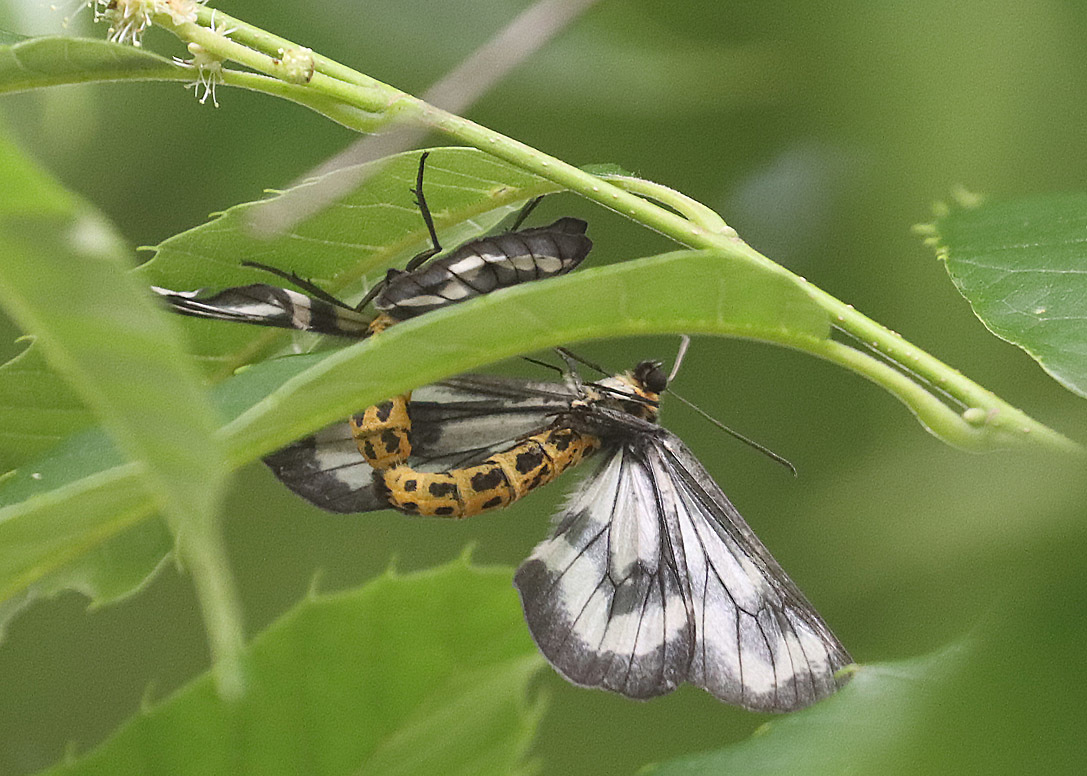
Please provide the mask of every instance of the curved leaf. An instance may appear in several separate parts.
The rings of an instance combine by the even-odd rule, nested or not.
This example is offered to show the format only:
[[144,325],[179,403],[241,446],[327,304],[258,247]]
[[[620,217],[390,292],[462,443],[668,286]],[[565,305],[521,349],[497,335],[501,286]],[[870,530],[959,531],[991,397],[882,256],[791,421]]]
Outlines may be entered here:
[[1064,194],[1041,196],[953,209],[935,220],[933,241],[955,284],[989,331],[1027,351],[1050,374],[1070,390],[1087,397],[1087,250],[1084,246],[1087,233],[1087,194]]
[[519,773],[543,707],[528,700],[528,682],[545,665],[522,625],[519,603],[510,583],[510,568],[478,569],[461,559],[439,569],[403,576],[389,573],[354,591],[309,597],[273,624],[244,651],[247,693],[234,704],[218,699],[207,673],[162,703],[138,715],[98,748],[77,762],[50,770],[50,774],[158,773],[165,766],[173,774],[246,773],[333,776],[354,774]]
[[[367,404],[412,387],[535,348],[621,333],[700,332],[763,338],[794,345],[826,336],[829,326],[823,310],[810,301],[805,291],[787,278],[742,261],[724,260],[713,252],[685,251],[583,271],[538,284],[528,284],[402,323],[373,338],[338,351],[271,360],[248,368],[215,388],[214,395],[222,416],[235,419],[223,431],[231,448],[232,465],[242,465]],[[34,510],[39,501],[53,506],[64,496],[68,510],[79,510],[82,478],[104,477],[120,458],[103,450],[99,436],[73,440],[62,456],[38,463],[32,471],[48,474],[36,480],[26,472],[0,486],[0,504],[28,500],[24,508]],[[92,551],[117,516],[104,510],[71,539]],[[118,511],[124,503],[125,480],[119,479]],[[0,546],[5,540],[5,524],[0,521]],[[14,583],[0,575],[0,586]]]
[[0,45],[0,93],[13,92],[61,84],[118,79],[169,79],[184,71],[168,59],[139,48],[97,39],[48,36],[15,40],[10,38]]
[[[301,371],[226,427],[236,460],[249,460],[255,453],[263,455],[303,435],[387,396],[504,358],[539,349],[596,338],[653,333],[704,333],[755,338],[798,346],[829,335],[827,314],[790,277],[768,271],[754,261],[738,260],[713,251],[681,251],[577,272],[541,283],[527,284],[401,323],[365,342],[299,363]],[[279,364],[274,367],[280,379],[289,368]],[[259,373],[263,364],[247,370]]]
[[94,424],[94,416],[67,382],[48,366],[40,348],[33,345],[0,367],[0,428],[4,429],[4,437],[11,442],[0,447],[0,472],[6,472],[33,461],[77,430]]
[[127,463],[108,436],[98,430],[77,435],[51,456],[27,465],[7,477],[0,488],[0,608],[0,633],[13,615],[37,598],[50,596],[69,588],[88,596],[91,606],[103,605],[138,591],[161,565],[173,547],[173,540],[164,522],[156,516],[156,503],[138,466]]
[[[174,543],[163,521],[154,518],[155,505],[135,467],[130,465],[105,470],[49,491],[48,496],[27,500],[0,510],[0,632],[13,615],[35,599],[71,589],[86,595],[95,607],[122,598],[140,589],[165,559]],[[35,471],[29,476],[48,477],[52,473]]]
[[[167,516],[196,584],[216,657],[227,657],[241,642],[241,626],[219,536],[217,513],[223,483],[228,473],[221,442],[215,435],[218,422],[171,320],[161,314],[126,265],[127,251],[101,216],[23,160],[12,146],[0,143],[0,174],[11,186],[0,186],[0,302],[25,331],[32,332],[49,364],[64,377],[130,458],[137,462],[146,486],[119,492],[107,482],[101,492],[93,476],[76,484],[74,492],[53,491],[15,509],[4,525],[17,541],[16,569],[6,570],[17,582],[3,592],[12,602],[39,589],[50,592],[88,572],[95,550],[104,547],[100,529],[113,538],[125,532],[116,525],[118,518],[125,529],[148,517],[145,488]],[[122,576],[132,582],[131,565],[118,573],[104,567],[101,577]],[[18,565],[48,554],[46,565],[34,564],[20,575]],[[58,540],[71,548],[69,552],[49,552]],[[27,524],[25,509],[44,511]],[[63,523],[61,531],[48,531],[51,520]],[[235,679],[227,660],[222,678]],[[19,198],[18,191],[32,191],[32,197]],[[112,595],[120,594],[120,585],[112,586]]]

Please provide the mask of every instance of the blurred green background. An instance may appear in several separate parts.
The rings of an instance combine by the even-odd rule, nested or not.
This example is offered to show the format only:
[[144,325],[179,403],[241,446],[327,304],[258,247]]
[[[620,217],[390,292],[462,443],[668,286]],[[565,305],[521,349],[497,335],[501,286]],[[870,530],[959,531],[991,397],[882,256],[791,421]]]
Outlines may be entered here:
[[[1047,424],[1083,442],[1084,403],[1048,378],[1028,356],[988,334],[953,288],[943,268],[910,229],[956,186],[999,196],[1083,188],[1087,170],[1087,5],[1072,2],[748,3],[603,1],[467,114],[479,122],[576,164],[610,162],[689,194],[714,208],[754,247],[908,338]],[[861,664],[926,654],[975,630],[1008,633],[988,665],[993,680],[960,683],[976,705],[963,713],[1004,736],[1011,770],[1037,730],[1060,731],[1085,718],[1083,550],[1087,549],[1087,473],[1073,465],[1017,454],[970,455],[947,448],[925,432],[893,398],[850,373],[792,352],[747,342],[697,338],[675,388],[720,419],[790,458],[801,472],[796,480],[678,406],[665,407],[665,422],[688,442]],[[285,184],[353,140],[351,133],[296,106],[248,93],[219,90],[220,109],[200,105],[179,85],[127,85],[59,88],[0,100],[3,121],[35,158],[114,219],[133,246],[154,244],[224,208]],[[207,667],[204,633],[189,581],[168,567],[139,597],[92,614],[74,593],[37,604],[10,624],[0,654],[0,774],[27,774],[99,742],[148,698],[159,699]],[[257,632],[304,594],[317,573],[323,590],[357,585],[391,564],[410,570],[446,561],[474,542],[478,562],[516,565],[544,534],[562,485],[502,512],[455,524],[409,519],[390,512],[358,519],[321,514],[276,485],[266,470],[254,465],[237,477],[227,505],[228,537],[251,634]],[[420,93],[529,4],[504,0],[273,3],[237,0],[221,8],[410,92]],[[629,773],[648,763],[745,739],[766,718],[726,707],[690,687],[646,704],[572,687],[550,673],[539,684],[551,700],[534,753],[547,773]],[[657,252],[668,244],[614,215],[566,195],[544,203],[538,222],[565,213],[590,219],[596,265]],[[592,344],[587,355],[621,368],[645,357],[672,358],[677,340],[663,337]],[[60,15],[37,0],[0,2],[0,26],[28,35],[58,30]],[[955,771],[937,745],[910,772]],[[148,47],[181,55],[175,40],[151,34]],[[1007,711],[1007,731],[976,712]],[[1062,765],[1062,746],[1049,746],[1050,766]]]

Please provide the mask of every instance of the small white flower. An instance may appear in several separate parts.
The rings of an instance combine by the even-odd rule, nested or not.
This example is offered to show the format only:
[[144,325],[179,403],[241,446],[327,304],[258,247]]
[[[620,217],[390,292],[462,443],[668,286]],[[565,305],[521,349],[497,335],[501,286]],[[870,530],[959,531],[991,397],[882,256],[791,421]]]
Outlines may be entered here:
[[[194,57],[190,60],[183,60],[175,57],[174,62],[180,66],[196,70],[196,80],[185,85],[189,88],[193,88],[200,104],[205,104],[210,96],[214,107],[219,108],[216,93],[216,86],[224,82],[223,75],[222,60],[206,51],[203,47],[195,43],[189,43],[187,48]],[[199,93],[202,88],[204,93]]]
[[168,14],[174,23],[195,22],[197,17],[196,10],[198,4],[197,0],[91,0],[95,21],[104,20],[109,21],[108,39],[113,42],[130,44],[136,47],[142,46],[142,34],[151,25],[154,14]]

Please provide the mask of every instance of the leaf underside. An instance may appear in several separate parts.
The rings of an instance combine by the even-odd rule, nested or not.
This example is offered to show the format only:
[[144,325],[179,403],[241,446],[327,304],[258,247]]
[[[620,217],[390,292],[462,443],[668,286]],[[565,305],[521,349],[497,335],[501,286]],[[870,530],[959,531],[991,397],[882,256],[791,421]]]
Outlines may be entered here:
[[970,208],[955,208],[935,222],[937,248],[956,287],[969,302],[977,316],[994,334],[1022,348],[1066,388],[1087,397],[1087,194],[1059,194],[988,203]]

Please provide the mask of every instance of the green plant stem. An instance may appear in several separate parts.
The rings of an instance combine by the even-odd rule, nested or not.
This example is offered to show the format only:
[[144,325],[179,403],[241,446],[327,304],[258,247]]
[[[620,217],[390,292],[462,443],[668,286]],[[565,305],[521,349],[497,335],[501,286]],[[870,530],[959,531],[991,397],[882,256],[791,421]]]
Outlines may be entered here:
[[[1066,452],[1082,453],[1081,447],[1018,410],[916,346],[807,281],[762,255],[738,238],[725,233],[692,226],[690,222],[552,157],[462,118],[427,105],[420,115],[435,129],[546,178],[694,248],[715,248],[747,257],[771,271],[783,274],[802,284],[828,314],[834,326],[850,334],[970,407],[979,409],[986,423],[976,427],[944,405],[944,411],[932,412],[925,410],[941,402],[920,384],[863,351],[828,341],[836,346],[809,351],[865,375],[910,405],[930,430],[967,449],[984,450],[1009,444],[1039,444]],[[911,403],[923,396],[928,397],[921,405]],[[903,390],[907,380],[914,388]]]
[[238,700],[244,692],[245,682],[241,659],[244,647],[244,637],[242,609],[233,580],[218,519],[213,519],[200,526],[183,525],[175,534],[179,552],[184,564],[191,574],[200,604],[211,651],[218,693],[225,700]]
[[737,237],[735,230],[728,226],[718,213],[684,194],[671,188],[655,182],[630,176],[620,175],[600,174],[600,178],[608,181],[628,192],[654,200],[673,209],[695,224],[712,233],[717,233],[733,238]]
[[[298,83],[298,77],[291,67],[282,60],[250,48],[217,31],[193,22],[175,23],[168,14],[155,15],[155,22],[172,32],[184,41],[197,44],[207,52],[221,59],[233,61],[287,83]],[[400,94],[370,78],[365,85],[331,77],[315,70],[305,83],[311,90],[342,102],[359,110],[379,115],[387,113],[390,100]],[[251,25],[242,25],[234,34]],[[290,48],[301,50],[299,46],[293,44]]]
[[[369,131],[374,125],[375,121],[374,114],[301,85],[286,82],[270,76],[240,70],[224,69],[222,73],[222,84],[280,97],[311,109],[350,129],[361,132]],[[175,80],[193,80],[189,70],[189,77]]]
[[[301,48],[298,45],[288,40],[247,24],[218,10],[201,5],[197,7],[197,23],[210,29],[223,30],[231,30],[230,38],[238,43],[274,58],[280,57],[284,51]],[[365,87],[391,88],[380,82],[319,54],[312,54],[317,71],[334,78]]]
[[[705,207],[691,208],[692,200],[662,187],[643,186],[625,179],[623,188],[506,136],[431,105],[319,55],[313,55],[314,74],[304,88],[359,109],[373,120],[346,124],[362,130],[396,122],[422,126],[479,149],[551,181],[692,248],[713,248],[751,259],[769,271],[783,275],[802,285],[826,312],[833,325],[909,371],[901,372],[862,350],[828,340],[823,347],[812,346],[809,351],[864,375],[905,401],[929,428],[951,442],[972,449],[988,449],[1010,443],[1038,444],[1065,451],[1082,451],[1081,447],[1039,423],[924,351],[751,248]],[[232,60],[276,78],[290,80],[283,63],[267,52],[301,48],[296,44],[216,11],[216,25],[232,27],[231,39],[203,25],[212,25],[212,9],[202,8],[197,23],[176,24],[167,17],[155,20],[184,40],[197,43],[215,56]],[[968,417],[981,419],[970,423],[908,374],[934,385],[973,411]],[[684,215],[676,214],[642,197],[639,193],[663,201]],[[323,114],[332,110],[331,104],[314,100]],[[262,88],[263,83],[251,82],[246,88]]]

